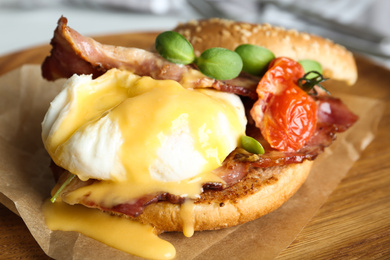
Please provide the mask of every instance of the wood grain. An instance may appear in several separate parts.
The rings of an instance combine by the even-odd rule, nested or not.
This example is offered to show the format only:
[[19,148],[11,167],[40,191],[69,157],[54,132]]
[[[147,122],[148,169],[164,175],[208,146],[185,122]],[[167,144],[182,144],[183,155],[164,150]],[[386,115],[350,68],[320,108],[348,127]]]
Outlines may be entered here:
[[[332,82],[331,88],[341,92],[383,100],[386,105],[385,113],[381,121],[376,137],[330,197],[290,246],[281,252],[277,259],[390,259],[390,71],[375,65],[362,57],[356,57],[359,71],[359,79],[356,85],[351,88],[340,87],[342,83]],[[31,235],[21,219],[4,206],[0,204],[0,259],[49,259],[43,252]],[[0,75],[10,71],[24,64],[40,64],[49,52],[51,46],[45,45],[0,57]],[[108,44],[149,48],[152,44],[156,33],[133,33],[128,34],[93,37],[98,41]]]

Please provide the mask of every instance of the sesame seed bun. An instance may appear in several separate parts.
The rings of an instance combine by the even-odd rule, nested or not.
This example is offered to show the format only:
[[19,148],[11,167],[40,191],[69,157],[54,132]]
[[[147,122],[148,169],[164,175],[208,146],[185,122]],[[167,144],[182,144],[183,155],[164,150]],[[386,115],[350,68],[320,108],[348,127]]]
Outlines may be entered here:
[[[175,30],[183,35],[193,44],[196,56],[210,47],[223,47],[233,50],[240,44],[249,43],[259,45],[268,48],[277,56],[285,56],[296,60],[307,59],[315,60],[321,63],[325,77],[346,81],[349,85],[355,83],[357,76],[356,65],[352,53],[341,46],[320,37],[268,25],[257,25],[218,19],[195,21],[179,25]],[[219,191],[213,190],[208,190],[201,194],[199,198],[194,200],[193,215],[194,231],[221,229],[245,223],[256,219],[277,209],[291,197],[301,186],[305,181],[311,169],[313,161],[306,160],[302,162],[265,168],[248,168],[248,174],[239,182],[225,189]],[[183,231],[184,224],[183,219],[183,206],[165,201],[160,201],[146,206],[142,214],[135,218],[138,222],[150,224],[158,231]],[[66,195],[62,199],[66,202]]]
[[207,20],[196,20],[181,24],[174,29],[188,39],[193,46],[197,56],[206,49],[214,47],[222,47],[233,50],[241,44],[253,44],[265,47],[272,51],[276,57],[285,56],[296,60],[309,59],[315,60],[322,65],[324,76],[337,80],[344,81],[351,86],[357,81],[357,69],[353,55],[346,48],[331,41],[317,36],[292,30],[287,30],[283,28],[272,26],[268,24],[252,24],[222,19],[214,18]]

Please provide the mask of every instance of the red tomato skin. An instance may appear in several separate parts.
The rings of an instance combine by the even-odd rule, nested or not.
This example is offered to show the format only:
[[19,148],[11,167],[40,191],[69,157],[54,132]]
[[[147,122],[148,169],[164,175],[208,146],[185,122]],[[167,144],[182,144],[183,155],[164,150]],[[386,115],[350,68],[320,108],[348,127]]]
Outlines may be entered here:
[[317,107],[315,101],[305,92],[297,86],[297,82],[304,74],[303,68],[296,62],[288,58],[276,58],[270,65],[269,69],[260,82],[257,88],[259,99],[255,104],[251,111],[252,116],[263,136],[273,148],[285,151],[298,151],[310,138],[314,134],[316,122],[316,115]]

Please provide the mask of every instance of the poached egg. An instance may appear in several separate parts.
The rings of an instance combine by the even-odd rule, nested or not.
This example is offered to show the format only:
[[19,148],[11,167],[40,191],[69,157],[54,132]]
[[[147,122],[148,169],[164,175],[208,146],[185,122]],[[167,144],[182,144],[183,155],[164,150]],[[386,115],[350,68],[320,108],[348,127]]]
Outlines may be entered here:
[[174,80],[155,80],[149,77],[139,77],[127,71],[112,69],[97,79],[92,79],[91,75],[74,75],[65,84],[62,90],[52,103],[42,123],[42,138],[46,149],[55,163],[76,175],[82,180],[94,179],[111,181],[109,187],[112,183],[119,184],[133,185],[134,190],[140,190],[134,194],[124,196],[123,200],[130,199],[147,192],[164,191],[185,196],[194,196],[201,192],[201,183],[219,180],[210,172],[218,167],[230,152],[237,147],[240,136],[245,134],[246,120],[243,104],[237,95],[204,89],[200,90],[186,89]]

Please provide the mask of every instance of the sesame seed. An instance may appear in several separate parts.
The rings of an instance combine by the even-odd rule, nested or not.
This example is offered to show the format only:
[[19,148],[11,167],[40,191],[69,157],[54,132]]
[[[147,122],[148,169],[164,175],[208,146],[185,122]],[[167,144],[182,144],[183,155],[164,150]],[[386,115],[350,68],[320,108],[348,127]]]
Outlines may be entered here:
[[249,24],[244,23],[242,24],[241,25],[242,28],[247,30],[251,29],[251,25]]
[[261,26],[261,25],[258,26],[260,30],[261,29],[269,29],[273,27],[268,23],[266,23]]
[[209,23],[220,23],[221,21],[221,19],[219,18],[212,18],[208,20],[211,22]]
[[297,30],[293,29],[288,31],[293,35],[296,36],[300,35],[299,34],[299,32]]
[[198,42],[202,42],[202,38],[195,36],[192,38],[192,42],[194,43]]
[[183,29],[181,34],[187,38],[189,38],[191,34],[189,29],[185,29],[183,32]]
[[274,30],[279,31],[284,30],[284,28],[279,26],[275,26],[274,29]]
[[303,39],[307,41],[310,40],[311,36],[310,38],[310,35],[306,34],[301,35],[303,36]]
[[246,37],[248,37],[252,35],[252,32],[249,31],[245,29],[244,29],[240,31],[242,32],[241,33]]
[[226,27],[230,26],[231,24],[236,23],[232,20],[225,19],[221,19],[220,22],[220,24],[224,25]]
[[282,41],[287,43],[288,42],[290,41],[290,38],[287,34],[286,36],[282,38]]
[[319,45],[317,41],[313,41],[315,42],[311,42],[313,43],[311,44],[312,48],[318,50],[319,49]]
[[190,25],[197,26],[199,24],[198,20],[192,19],[194,20],[191,20],[187,23]]
[[229,31],[225,29],[223,29],[222,32],[222,36],[225,37],[230,37],[231,35],[230,31]]

